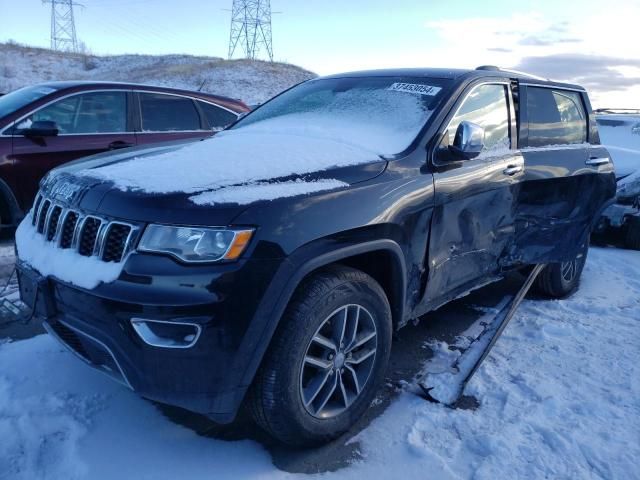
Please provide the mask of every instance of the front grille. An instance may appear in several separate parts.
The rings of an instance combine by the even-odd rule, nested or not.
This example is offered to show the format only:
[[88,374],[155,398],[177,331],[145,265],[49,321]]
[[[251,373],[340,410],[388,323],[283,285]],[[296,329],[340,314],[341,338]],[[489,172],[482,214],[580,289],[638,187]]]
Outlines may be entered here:
[[64,249],[71,248],[74,234],[79,216],[76,212],[70,211],[66,215],[62,229],[60,241],[60,247]]
[[106,262],[118,262],[122,256],[130,234],[131,232],[131,226],[117,223],[112,223],[107,231],[102,258]]
[[57,232],[58,225],[61,213],[62,213],[62,207],[55,205],[51,210],[50,218],[48,224],[46,237],[49,242],[56,236]]
[[35,201],[33,210],[32,221],[32,225],[34,226],[36,225],[37,215],[36,213],[39,212],[42,200],[43,197],[39,194],[38,194]]
[[94,252],[99,230],[102,222],[97,217],[86,217],[81,228],[78,251],[82,255],[87,256],[91,256]]
[[38,215],[38,222],[37,229],[38,233],[43,233],[47,217],[47,214],[51,204],[50,200],[45,200],[43,203]]
[[95,256],[106,262],[120,262],[132,248],[135,234],[139,229],[133,225],[116,221],[112,221],[92,215],[85,215],[79,211],[70,209],[38,194],[33,209],[31,222],[39,234],[44,235],[45,239],[56,244],[61,249],[75,249],[81,255],[89,257]]

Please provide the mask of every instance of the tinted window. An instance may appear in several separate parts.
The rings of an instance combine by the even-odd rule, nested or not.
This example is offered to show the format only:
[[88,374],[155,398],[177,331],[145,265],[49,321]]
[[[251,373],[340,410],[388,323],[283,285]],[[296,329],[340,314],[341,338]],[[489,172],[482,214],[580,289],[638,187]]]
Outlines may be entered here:
[[217,106],[203,102],[198,102],[201,109],[204,114],[210,128],[214,130],[220,130],[234,122],[238,118],[235,114]]
[[184,97],[161,94],[140,93],[140,99],[142,118],[142,131],[149,131],[157,132],[170,131],[192,131],[201,129],[199,116],[194,103],[191,99]]
[[35,112],[16,126],[17,131],[29,127],[33,121],[55,121],[61,134],[83,134],[121,132],[127,131],[126,121],[127,117],[126,92],[96,92],[76,95],[62,99]]
[[27,87],[19,89],[5,95],[0,96],[0,118],[6,116],[27,105],[56,91],[58,89],[47,86],[35,86],[33,87]]
[[443,142],[452,145],[457,128],[462,121],[472,122],[484,128],[485,132],[485,150],[510,146],[509,133],[509,117],[506,93],[506,86],[486,84],[475,88],[466,98],[454,116],[449,125]]
[[575,92],[542,88],[528,87],[527,94],[527,104],[529,125],[528,140],[529,146],[534,147],[563,144],[579,144],[587,141],[587,130],[585,113],[579,93]]

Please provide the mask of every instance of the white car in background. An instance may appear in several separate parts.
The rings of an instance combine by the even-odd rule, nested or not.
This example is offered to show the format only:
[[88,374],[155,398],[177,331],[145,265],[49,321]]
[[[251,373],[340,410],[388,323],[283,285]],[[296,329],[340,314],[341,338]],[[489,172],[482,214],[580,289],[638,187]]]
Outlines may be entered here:
[[610,109],[596,110],[596,117],[601,143],[607,147],[614,163],[617,182],[617,196],[616,203],[607,208],[603,214],[595,233],[603,235],[616,230],[621,230],[624,245],[630,249],[640,250],[640,110]]

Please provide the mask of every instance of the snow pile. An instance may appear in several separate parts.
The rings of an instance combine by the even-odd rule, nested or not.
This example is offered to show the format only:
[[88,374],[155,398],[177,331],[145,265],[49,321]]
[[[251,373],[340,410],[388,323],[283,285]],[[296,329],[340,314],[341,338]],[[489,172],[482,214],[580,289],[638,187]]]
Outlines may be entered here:
[[[477,336],[469,331],[463,333],[454,345],[450,346],[443,342],[437,342],[430,345],[434,353],[434,357],[428,364],[425,370],[423,385],[428,388],[431,396],[445,405],[452,405],[460,397],[462,385],[465,379],[484,352],[500,325],[494,320],[497,314],[504,311],[512,297],[505,297],[496,308],[489,311],[474,323],[470,330],[477,332]],[[490,325],[485,332],[481,327],[484,323]],[[472,340],[477,340],[470,349]],[[466,349],[463,354],[459,353],[461,349]]]
[[[255,131],[248,127],[223,132],[212,138],[183,146],[178,149],[155,155],[145,156],[99,168],[83,170],[76,174],[114,182],[115,186],[123,190],[139,190],[151,193],[164,193],[177,192],[194,193],[226,187],[264,181],[276,178],[322,171],[336,167],[344,167],[380,160],[377,154],[363,148],[328,139],[302,136],[278,132]],[[313,187],[313,183],[308,183],[309,188]]]
[[333,179],[324,179],[307,182],[299,179],[294,181],[269,183],[258,183],[224,188],[212,191],[203,192],[190,198],[190,200],[199,205],[212,205],[222,203],[233,203],[243,205],[249,204],[261,200],[274,200],[280,198],[290,197],[318,192],[338,189],[348,186],[348,183]]
[[183,55],[165,55],[161,56],[141,55],[98,56],[73,54],[0,43],[0,93],[41,82],[56,80],[87,80],[132,82],[192,90],[198,90],[202,86],[202,91],[241,99],[250,104],[263,102],[290,86],[315,77],[315,74],[293,65],[250,60],[225,60],[220,58]]
[[[363,459],[340,471],[323,475],[326,479],[383,479],[396,477],[449,479],[544,478],[637,478],[637,460],[640,456],[640,316],[640,256],[637,252],[608,249],[591,249],[579,292],[564,301],[525,300],[490,355],[467,388],[466,394],[475,394],[481,403],[477,411],[455,410],[426,401],[410,393],[401,393],[387,411],[356,437]],[[0,478],[20,480],[43,478],[100,480],[123,477],[164,479],[187,478],[191,479],[220,478],[281,478],[283,474],[274,467],[264,449],[254,442],[229,442],[202,437],[163,418],[155,407],[99,372],[83,364],[48,336],[0,345]]]
[[57,248],[53,242],[46,241],[44,235],[38,233],[31,223],[31,213],[25,217],[16,230],[15,243],[21,259],[44,276],[51,276],[85,289],[93,289],[101,283],[108,283],[118,279],[125,262],[104,262],[94,257],[85,257],[72,250]]

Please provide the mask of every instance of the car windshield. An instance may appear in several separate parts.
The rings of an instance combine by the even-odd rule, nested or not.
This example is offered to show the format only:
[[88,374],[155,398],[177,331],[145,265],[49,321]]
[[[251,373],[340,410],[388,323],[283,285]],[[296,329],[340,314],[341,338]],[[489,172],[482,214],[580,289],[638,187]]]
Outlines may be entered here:
[[393,155],[404,151],[412,144],[442,98],[451,81],[446,79],[421,77],[352,77],[348,78],[320,79],[304,83],[273,99],[235,124],[230,130],[274,132],[323,138],[358,146],[382,155]]
[[19,89],[0,97],[0,119],[39,99],[56,91],[58,89],[47,86],[33,86]]

